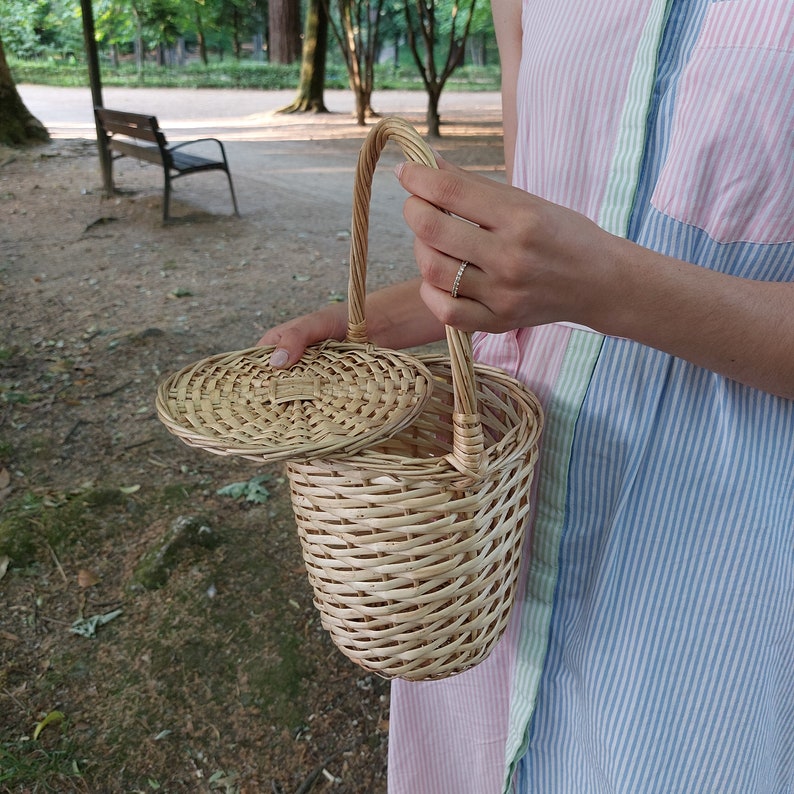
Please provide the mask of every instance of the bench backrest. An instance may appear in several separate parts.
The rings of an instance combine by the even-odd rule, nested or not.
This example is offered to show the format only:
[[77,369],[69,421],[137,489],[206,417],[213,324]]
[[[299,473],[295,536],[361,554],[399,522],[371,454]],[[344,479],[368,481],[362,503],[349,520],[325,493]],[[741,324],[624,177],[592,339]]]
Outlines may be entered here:
[[95,112],[100,123],[105,132],[110,135],[118,134],[154,143],[162,147],[168,146],[164,134],[160,129],[156,117],[135,113],[104,108],[95,108]]

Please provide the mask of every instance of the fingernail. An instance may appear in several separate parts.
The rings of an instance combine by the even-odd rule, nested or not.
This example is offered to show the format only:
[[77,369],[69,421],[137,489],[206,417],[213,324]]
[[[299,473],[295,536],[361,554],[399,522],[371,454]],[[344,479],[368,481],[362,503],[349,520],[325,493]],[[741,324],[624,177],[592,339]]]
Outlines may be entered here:
[[401,175],[405,166],[405,162],[399,162],[394,168],[394,173],[398,180],[401,178]]
[[283,349],[275,349],[270,358],[270,365],[276,368],[282,367],[286,365],[289,359],[289,352]]

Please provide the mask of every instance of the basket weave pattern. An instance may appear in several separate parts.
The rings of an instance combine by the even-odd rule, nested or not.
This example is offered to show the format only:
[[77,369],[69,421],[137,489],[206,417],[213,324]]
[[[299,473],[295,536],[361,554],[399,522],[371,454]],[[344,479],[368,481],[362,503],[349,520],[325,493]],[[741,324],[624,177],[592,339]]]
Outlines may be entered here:
[[308,349],[286,376],[268,365],[273,346],[253,348],[210,357],[178,371],[159,385],[156,402],[159,416],[168,429],[188,444],[224,456],[239,456],[259,463],[311,454],[340,454],[362,448],[385,433],[395,432],[411,420],[429,396],[431,375],[416,358],[365,345],[331,342]]
[[543,413],[534,394],[501,370],[473,363],[470,335],[447,326],[448,356],[416,356],[376,347],[368,339],[365,313],[369,210],[372,180],[380,153],[389,140],[397,143],[407,158],[435,168],[435,157],[412,127],[399,119],[384,119],[372,128],[359,154],[354,189],[346,340],[313,345],[290,370],[274,370],[268,363],[273,346],[218,355],[184,368],[159,384],[157,410],[167,428],[186,443],[220,455],[235,455],[258,462],[285,461],[303,556],[322,623],[339,649],[350,659],[378,676],[420,680],[442,678],[465,671],[485,659],[505,630],[514,600]]
[[539,407],[534,399],[500,371],[475,365],[488,462],[483,475],[475,481],[461,474],[446,459],[453,451],[451,415],[451,366],[444,357],[426,357],[425,362],[437,379],[431,399],[418,420],[391,438],[350,458],[287,463],[293,504],[306,567],[323,624],[340,650],[349,658],[379,676],[419,680],[445,677],[467,670],[487,657],[506,627],[514,598],[537,446]]
[[[383,677],[416,680],[441,678],[462,672],[486,658],[505,629],[513,605],[542,415],[538,400],[524,386],[500,370],[473,363],[470,336],[447,327],[448,356],[419,356],[433,377],[432,394],[419,416],[397,433],[349,455],[286,461],[294,510],[306,566],[322,622],[339,649],[354,662]],[[370,184],[378,156],[388,140],[396,140],[408,157],[434,166],[434,159],[413,129],[398,120],[388,118],[374,127],[360,153],[354,196],[349,305],[349,337],[366,341],[364,310]]]

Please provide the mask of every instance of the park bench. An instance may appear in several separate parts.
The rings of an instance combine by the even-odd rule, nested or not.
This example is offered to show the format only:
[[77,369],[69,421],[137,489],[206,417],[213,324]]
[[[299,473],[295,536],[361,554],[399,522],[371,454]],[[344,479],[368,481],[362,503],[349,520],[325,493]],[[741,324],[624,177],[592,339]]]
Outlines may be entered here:
[[[164,173],[163,221],[168,222],[172,181],[177,178],[195,173],[217,170],[225,171],[228,181],[235,215],[240,216],[224,146],[221,141],[214,138],[206,138],[170,145],[155,116],[96,107],[95,112],[98,127],[104,135],[109,154],[110,182],[112,186],[112,162],[124,156],[132,157],[161,166]],[[186,147],[208,142],[218,144],[220,157],[214,158],[185,151]]]

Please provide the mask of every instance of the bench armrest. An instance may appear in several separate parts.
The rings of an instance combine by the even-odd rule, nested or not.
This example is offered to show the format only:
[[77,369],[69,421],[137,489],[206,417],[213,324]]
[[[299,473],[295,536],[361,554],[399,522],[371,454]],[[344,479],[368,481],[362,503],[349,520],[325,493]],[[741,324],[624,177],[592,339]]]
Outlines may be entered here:
[[222,158],[224,163],[227,164],[227,160],[224,145],[218,138],[202,138],[183,142],[176,144],[169,144],[167,148],[171,152],[193,145],[209,142],[214,142],[219,146]]

